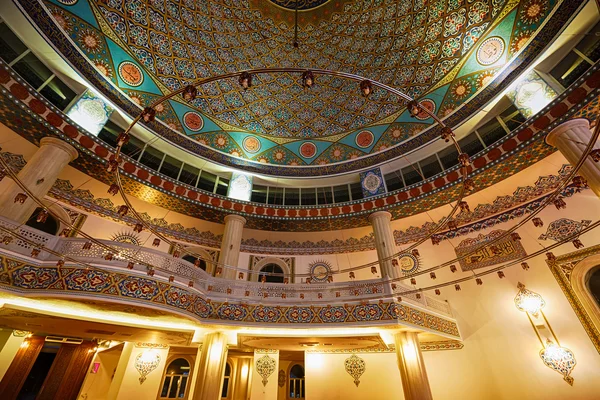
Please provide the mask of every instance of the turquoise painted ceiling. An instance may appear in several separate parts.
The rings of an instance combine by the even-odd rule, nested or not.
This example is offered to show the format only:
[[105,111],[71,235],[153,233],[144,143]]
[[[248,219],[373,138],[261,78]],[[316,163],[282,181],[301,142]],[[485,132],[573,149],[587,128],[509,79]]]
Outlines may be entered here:
[[[515,56],[534,35],[556,4],[554,0],[416,0],[299,1],[303,13],[299,33],[300,48],[292,47],[293,37],[293,1],[225,0],[35,0],[44,5],[54,21],[112,86],[140,106],[145,106],[160,96],[201,78],[255,68],[282,67],[319,68],[352,73],[393,86],[418,99],[443,118],[471,98],[492,79],[495,73]],[[368,98],[360,97],[357,82],[318,75],[313,89],[302,89],[299,74],[257,74],[250,90],[242,90],[235,79],[227,79],[201,86],[199,98],[189,104],[178,97],[159,106],[158,118],[171,129],[184,134],[191,140],[219,153],[219,162],[226,163],[230,157],[279,166],[313,166],[347,162],[381,152],[412,141],[419,146],[419,134],[433,123],[431,119],[409,118],[399,97],[377,90]]]

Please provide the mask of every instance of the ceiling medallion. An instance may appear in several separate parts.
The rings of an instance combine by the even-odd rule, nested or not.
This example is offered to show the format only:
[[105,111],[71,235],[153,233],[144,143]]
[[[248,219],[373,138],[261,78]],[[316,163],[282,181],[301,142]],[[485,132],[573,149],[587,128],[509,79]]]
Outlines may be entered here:
[[[419,102],[419,104],[423,107],[430,111],[432,113],[434,113],[436,109],[436,105],[434,101],[430,99],[425,99]],[[419,113],[415,116],[416,119],[421,120],[426,120],[430,118],[431,118],[430,114],[425,111],[422,108]]]
[[143,82],[144,76],[140,67],[133,63],[128,61],[124,61],[119,65],[118,70],[119,77],[128,85],[134,87],[140,86]]
[[326,261],[322,260],[318,260],[309,264],[309,268],[311,279],[316,282],[326,282],[332,271],[332,267],[330,263]]
[[319,7],[329,2],[331,0],[268,0],[275,5],[283,8],[292,11],[296,10],[303,11],[314,9]]
[[493,64],[498,61],[501,57],[504,51],[505,47],[505,43],[503,39],[498,36],[487,38],[483,43],[482,43],[477,51],[476,56],[478,63],[485,66]]
[[316,155],[317,151],[317,149],[316,145],[312,142],[304,142],[300,147],[300,154],[305,158],[312,158]]
[[186,112],[188,113],[184,114],[183,120],[185,127],[191,131],[196,132],[201,131],[204,125],[204,123],[203,118],[201,117],[199,113],[195,112]]
[[249,153],[255,153],[259,152],[261,148],[261,144],[260,140],[253,136],[248,136],[243,139],[242,145],[245,151]]
[[381,187],[382,181],[381,177],[376,174],[372,171],[369,171],[365,177],[362,181],[362,187],[372,195],[377,193]]
[[69,6],[75,5],[78,1],[79,0],[58,0],[59,3]]
[[371,146],[373,144],[374,140],[374,136],[372,132],[367,130],[364,130],[357,134],[355,140],[356,145],[361,148],[367,148]]

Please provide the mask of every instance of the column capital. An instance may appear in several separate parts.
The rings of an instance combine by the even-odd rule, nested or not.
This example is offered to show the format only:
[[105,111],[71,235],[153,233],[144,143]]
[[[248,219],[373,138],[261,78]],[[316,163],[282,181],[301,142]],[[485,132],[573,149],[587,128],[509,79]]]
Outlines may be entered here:
[[378,211],[368,215],[370,216],[368,218],[371,223],[374,219],[385,219],[391,222],[392,214],[386,211]]
[[560,136],[567,131],[573,129],[585,129],[590,130],[590,125],[588,120],[584,118],[575,118],[577,119],[572,119],[561,124],[555,128],[547,135],[545,139],[546,143],[554,147],[557,147],[556,144],[557,141]]
[[245,225],[246,221],[247,220],[243,217],[239,215],[235,214],[229,214],[224,219],[224,221],[226,224],[230,221],[236,221],[241,222],[242,225]]
[[66,152],[69,156],[71,161],[75,160],[78,156],[78,152],[73,146],[62,140],[54,137],[45,137],[40,140],[40,147],[46,146],[50,146],[58,148]]

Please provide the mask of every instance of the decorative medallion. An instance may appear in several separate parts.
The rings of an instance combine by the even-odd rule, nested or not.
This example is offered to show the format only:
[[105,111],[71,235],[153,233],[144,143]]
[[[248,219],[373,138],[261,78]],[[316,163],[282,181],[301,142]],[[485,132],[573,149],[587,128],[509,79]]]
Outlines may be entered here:
[[478,63],[485,66],[493,64],[498,61],[501,57],[504,51],[505,47],[505,43],[503,39],[498,36],[487,38],[482,44],[481,44],[477,51],[476,56]]
[[363,148],[367,148],[373,144],[374,140],[374,136],[372,132],[367,130],[364,130],[357,134],[355,138],[355,142],[358,147]]
[[332,265],[328,262],[323,260],[319,260],[309,264],[310,276],[313,281],[320,282],[326,282],[331,274],[332,270]]
[[591,220],[583,220],[580,222],[573,220],[565,218],[561,218],[550,223],[547,230],[545,234],[540,235],[539,240],[547,240],[549,239],[554,241],[559,242],[563,240],[571,238],[575,239],[575,237],[580,231],[588,226],[591,222]]
[[[436,109],[436,104],[433,100],[429,99],[424,99],[418,103],[420,104],[420,105],[428,110],[432,113],[434,113]],[[416,119],[421,120],[426,120],[430,118],[429,114],[422,110],[415,116]]]
[[183,122],[186,128],[193,132],[197,132],[203,129],[204,123],[203,119],[198,112],[186,112],[183,117]]
[[383,182],[380,176],[371,171],[366,174],[366,175],[362,181],[362,187],[371,195],[377,194]]
[[275,5],[291,11],[297,10],[305,11],[313,9],[321,6],[329,2],[331,0],[272,0],[268,0]]
[[403,254],[398,260],[400,269],[402,273],[407,274],[413,273],[418,270],[420,265],[419,261],[415,255],[409,254]]
[[261,148],[261,143],[259,139],[254,136],[248,136],[243,139],[242,145],[245,151],[249,153],[257,153]]
[[121,243],[130,244],[137,246],[141,246],[141,241],[139,236],[133,233],[125,232],[119,232],[111,236],[110,240]]
[[144,77],[142,70],[137,65],[133,63],[128,61],[124,61],[119,65],[118,70],[119,75],[123,81],[128,85],[134,87],[140,86],[143,83]]
[[312,142],[305,142],[300,146],[299,150],[301,155],[305,158],[312,158],[316,155],[317,149],[316,145]]
[[286,381],[286,374],[284,370],[280,370],[279,372],[278,379],[278,385],[279,387],[283,387],[285,385]]
[[136,357],[134,365],[140,375],[139,381],[141,385],[146,379],[146,376],[158,367],[161,359],[159,354],[155,351],[151,350],[147,350],[138,354]]
[[276,360],[267,355],[265,355],[256,360],[256,369],[259,374],[263,379],[262,380],[263,385],[266,386],[268,382],[268,377],[275,371],[276,367]]
[[360,378],[363,374],[365,372],[366,366],[365,360],[353,354],[352,356],[346,359],[344,363],[346,372],[354,378],[354,384],[358,387],[360,383]]
[[545,348],[540,351],[540,356],[544,364],[562,375],[564,380],[571,385],[573,385],[574,379],[570,375],[576,364],[576,360],[573,353],[569,348],[561,347],[548,340]]
[[79,0],[58,0],[59,3],[69,6],[75,5],[78,1]]

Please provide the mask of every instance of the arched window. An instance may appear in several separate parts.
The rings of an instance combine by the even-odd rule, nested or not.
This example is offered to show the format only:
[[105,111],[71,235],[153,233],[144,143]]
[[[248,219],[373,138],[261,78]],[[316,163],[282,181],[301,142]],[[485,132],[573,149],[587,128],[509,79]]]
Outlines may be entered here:
[[294,364],[290,370],[289,377],[289,399],[301,399],[305,398],[305,375],[303,366],[299,364]]
[[[187,254],[182,257],[182,258],[187,261],[193,264],[194,264],[197,259],[197,258],[192,255],[188,254]],[[205,260],[201,259],[200,260],[200,266],[199,266],[202,270],[206,271],[207,267]]]
[[598,306],[600,307],[600,268],[596,268],[596,269],[592,271],[587,282],[588,289]]
[[190,366],[189,362],[183,358],[177,358],[170,363],[166,369],[161,391],[159,399],[185,399],[188,380],[189,380]]
[[281,267],[275,264],[268,264],[260,269],[259,278],[259,282],[262,281],[263,272],[270,273],[281,274],[276,276],[274,275],[266,275],[266,282],[277,283],[283,283],[284,281],[283,271]]
[[53,215],[48,215],[45,222],[37,222],[37,218],[40,211],[42,211],[42,208],[36,208],[36,209],[28,220],[27,219],[26,225],[52,235],[57,235],[59,228],[59,222]]
[[221,398],[224,399],[228,398],[229,391],[229,387],[231,376],[232,371],[231,367],[229,363],[226,363],[226,367],[225,369],[223,381]]

